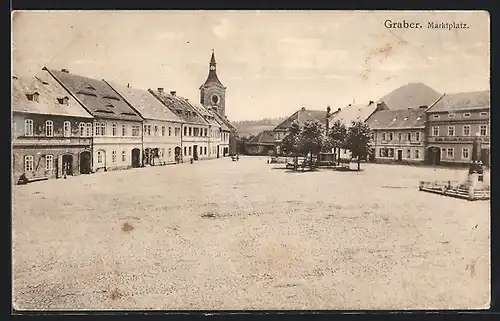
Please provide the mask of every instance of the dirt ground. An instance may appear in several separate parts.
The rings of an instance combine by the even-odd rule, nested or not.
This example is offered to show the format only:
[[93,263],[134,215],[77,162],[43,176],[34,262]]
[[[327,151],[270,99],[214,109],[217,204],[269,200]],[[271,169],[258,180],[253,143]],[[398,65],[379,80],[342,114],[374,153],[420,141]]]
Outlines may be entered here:
[[418,180],[459,180],[466,176],[466,170],[388,165],[362,164],[363,172],[336,172],[329,170],[300,173],[289,172],[266,163],[267,158],[242,156],[237,163],[228,158],[185,164],[102,173],[34,183],[13,188],[13,298],[16,309],[335,309],[433,309],[484,308],[489,306],[490,274],[489,264],[490,213],[488,200],[471,202],[418,191]]

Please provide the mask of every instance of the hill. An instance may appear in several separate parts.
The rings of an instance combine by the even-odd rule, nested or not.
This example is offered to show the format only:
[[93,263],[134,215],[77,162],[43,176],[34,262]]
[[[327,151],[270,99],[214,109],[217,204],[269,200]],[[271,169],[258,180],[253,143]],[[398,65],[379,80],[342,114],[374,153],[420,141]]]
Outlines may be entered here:
[[259,120],[237,121],[233,121],[232,123],[237,129],[238,133],[240,137],[245,137],[250,135],[254,136],[265,130],[272,130],[283,121],[284,121],[286,117],[280,117],[278,118],[268,118]]
[[406,109],[409,107],[417,108],[424,105],[429,106],[439,98],[442,95],[430,87],[422,83],[409,83],[396,89],[384,96],[380,100],[385,102],[386,105],[392,110]]

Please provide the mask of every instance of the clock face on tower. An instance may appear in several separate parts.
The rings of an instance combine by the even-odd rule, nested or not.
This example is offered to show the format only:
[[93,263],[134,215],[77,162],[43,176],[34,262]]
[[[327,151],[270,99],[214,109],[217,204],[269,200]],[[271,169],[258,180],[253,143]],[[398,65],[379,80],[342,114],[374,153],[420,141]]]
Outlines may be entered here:
[[220,99],[218,95],[217,94],[213,94],[211,97],[211,100],[213,104],[218,104]]

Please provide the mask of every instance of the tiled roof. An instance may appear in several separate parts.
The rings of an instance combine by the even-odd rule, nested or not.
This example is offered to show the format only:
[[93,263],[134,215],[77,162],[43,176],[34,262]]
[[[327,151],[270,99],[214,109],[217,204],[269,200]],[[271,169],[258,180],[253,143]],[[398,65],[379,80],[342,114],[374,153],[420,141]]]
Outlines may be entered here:
[[383,110],[377,111],[370,116],[366,122],[370,127],[372,129],[386,129],[425,128],[425,108],[413,108],[409,110]]
[[430,87],[422,83],[409,83],[396,89],[387,94],[379,100],[384,102],[390,110],[397,110],[401,109],[405,110],[410,107],[417,108],[421,106],[429,106],[437,100],[440,96],[442,95]]
[[149,92],[161,102],[166,106],[177,116],[186,122],[206,125],[208,124],[198,112],[184,99],[176,95],[167,94],[166,92],[160,92],[157,90],[148,89]]
[[111,119],[116,119],[137,121],[141,121],[142,117],[137,113],[104,81],[56,70],[49,70],[52,75],[57,79],[83,103],[87,110],[93,114],[93,116]]
[[211,110],[211,114],[215,117],[216,121],[220,124],[222,131],[231,131],[231,128],[227,125],[228,121],[223,119],[223,117],[217,113]]
[[428,109],[428,112],[437,112],[450,111],[469,110],[490,108],[490,91],[477,91],[473,92],[457,93],[447,94],[443,95],[437,102]]
[[238,129],[225,117],[224,117],[217,112],[218,111],[212,110],[213,113],[218,116],[218,120],[219,119],[223,122],[224,122],[227,127],[228,127],[230,131],[235,131]]
[[301,109],[296,112],[283,121],[282,123],[275,127],[275,130],[284,130],[288,129],[295,120],[298,120],[299,124],[302,125],[308,120],[312,119],[316,119],[322,123],[325,123],[326,117],[326,111],[314,110]]
[[107,82],[119,95],[139,112],[143,118],[148,119],[162,120],[165,121],[181,122],[181,119],[177,116],[167,107],[146,90],[128,87],[112,82]]
[[[93,118],[64,88],[45,71],[36,77],[25,78],[12,76],[12,111],[51,115],[71,116],[78,117]],[[29,100],[26,95],[34,94],[38,92],[38,102]],[[66,96],[68,100],[68,104],[61,103]]]
[[271,130],[266,130],[261,132],[254,137],[249,141],[248,140],[247,144],[252,145],[274,145],[275,142],[274,137],[274,132]]
[[[367,105],[349,105],[341,109],[335,114],[330,118],[330,125],[334,123],[335,121],[339,120],[345,124],[346,126],[350,126],[353,121],[366,121],[377,109],[377,103],[372,102]],[[385,107],[379,107],[382,108],[387,108]]]
[[185,99],[188,104],[194,109],[204,118],[206,122],[212,126],[216,127],[220,127],[220,125],[216,120],[214,115],[203,106],[199,104],[195,103],[192,102]]

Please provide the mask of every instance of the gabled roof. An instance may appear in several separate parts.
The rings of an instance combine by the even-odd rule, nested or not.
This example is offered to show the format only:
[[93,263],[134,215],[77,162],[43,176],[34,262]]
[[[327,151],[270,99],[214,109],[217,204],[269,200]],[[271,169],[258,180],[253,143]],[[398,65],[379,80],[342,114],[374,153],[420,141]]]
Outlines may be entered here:
[[421,106],[429,106],[437,100],[440,96],[442,95],[430,87],[422,83],[409,83],[396,89],[387,94],[379,100],[384,102],[390,110],[403,109],[407,109],[410,107],[414,108],[418,108]]
[[353,121],[360,121],[364,122],[378,109],[387,109],[387,106],[383,103],[379,103],[371,102],[366,105],[349,105],[337,111],[330,119],[330,125],[339,120],[347,126],[350,126]]
[[99,117],[111,119],[129,120],[136,121],[142,121],[142,117],[132,108],[104,81],[69,73],[69,72],[53,70],[48,71],[75,96],[94,117]]
[[[289,128],[292,124],[292,123],[297,120],[301,126],[308,120],[315,119],[321,122],[321,123],[325,123],[326,119],[326,111],[314,110],[309,110],[302,108],[294,113],[277,126],[276,125],[275,130],[285,130]],[[336,112],[333,112],[332,115],[333,116]]]
[[237,131],[237,128],[225,117],[219,114],[217,111],[213,110],[212,109],[212,113],[214,113],[218,118],[220,120],[228,127],[230,131]]
[[149,92],[157,99],[172,111],[174,114],[185,122],[198,124],[203,125],[209,125],[198,112],[183,98],[176,95],[167,94],[166,92],[161,92],[157,90],[148,89]]
[[455,93],[449,94],[445,94],[437,101],[433,105],[429,107],[428,112],[449,112],[465,110],[470,110],[490,108],[490,91],[474,91],[476,92]]
[[247,144],[252,145],[274,145],[275,143],[274,136],[274,132],[271,130],[266,130],[261,132],[255,136],[249,141],[248,140]]
[[[89,113],[54,79],[44,70],[39,76],[29,78],[12,76],[12,111],[49,115],[71,116],[75,117],[92,118],[94,117]],[[38,102],[29,100],[27,95],[38,93]],[[67,105],[61,102],[67,97]]]
[[167,107],[152,95],[148,90],[133,88],[115,83],[106,81],[109,85],[145,119],[150,119],[177,122],[183,121],[177,116]]
[[408,110],[381,110],[377,111],[370,116],[366,122],[370,127],[372,129],[400,129],[423,128],[425,127],[425,108],[413,108]]
[[221,115],[220,115],[214,111],[213,110],[209,110],[209,112],[213,115],[215,119],[219,124],[220,126],[222,131],[231,131],[231,129],[228,125],[229,121],[224,121],[224,120]]
[[219,127],[220,127],[220,125],[216,120],[214,115],[202,105],[186,100],[187,103],[200,114],[203,118],[210,126]]

